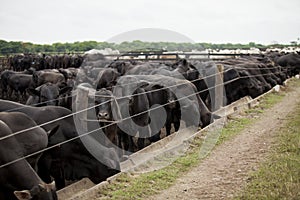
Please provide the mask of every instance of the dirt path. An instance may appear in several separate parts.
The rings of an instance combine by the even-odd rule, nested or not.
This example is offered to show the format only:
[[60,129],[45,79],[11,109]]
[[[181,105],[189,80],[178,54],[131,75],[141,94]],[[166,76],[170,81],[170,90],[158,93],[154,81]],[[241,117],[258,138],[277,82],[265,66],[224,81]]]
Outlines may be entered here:
[[276,105],[262,114],[257,122],[256,122],[249,128],[243,131],[236,137],[224,143],[218,147],[202,162],[185,175],[177,180],[175,185],[158,195],[148,198],[153,200],[160,199],[178,199],[182,200],[203,199],[228,199],[244,187],[249,177],[249,173],[257,168],[259,163],[265,158],[272,144],[272,140],[277,129],[284,126],[286,116],[293,111],[296,105],[300,103],[300,88],[295,89],[295,90],[288,92],[281,102]]

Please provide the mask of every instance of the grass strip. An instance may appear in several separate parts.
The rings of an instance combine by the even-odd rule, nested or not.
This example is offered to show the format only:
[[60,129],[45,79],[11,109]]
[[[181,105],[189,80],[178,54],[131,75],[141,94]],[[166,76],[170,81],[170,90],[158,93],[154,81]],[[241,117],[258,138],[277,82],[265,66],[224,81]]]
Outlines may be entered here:
[[250,175],[249,182],[244,190],[237,195],[234,199],[267,199],[265,200],[272,199],[300,199],[300,105],[298,105],[296,111],[287,117],[287,125],[278,130],[275,139],[275,144],[272,149],[271,153],[267,160],[260,165],[259,169]]

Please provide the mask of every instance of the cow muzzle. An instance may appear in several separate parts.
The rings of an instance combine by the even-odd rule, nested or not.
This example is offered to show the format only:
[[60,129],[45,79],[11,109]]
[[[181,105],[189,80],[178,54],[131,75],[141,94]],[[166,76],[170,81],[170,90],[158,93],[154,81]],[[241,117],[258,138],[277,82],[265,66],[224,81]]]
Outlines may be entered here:
[[176,106],[176,101],[174,100],[168,100],[168,106],[170,109],[174,109]]
[[106,112],[99,112],[98,115],[98,119],[101,120],[109,120],[110,119],[110,115]]

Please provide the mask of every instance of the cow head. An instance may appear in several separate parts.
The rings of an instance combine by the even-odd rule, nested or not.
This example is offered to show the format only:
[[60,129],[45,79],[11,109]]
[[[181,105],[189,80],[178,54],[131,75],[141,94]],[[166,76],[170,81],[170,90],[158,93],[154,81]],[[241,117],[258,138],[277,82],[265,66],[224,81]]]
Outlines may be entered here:
[[58,85],[50,83],[46,83],[39,87],[34,89],[30,88],[27,89],[27,91],[31,96],[36,97],[37,97],[39,105],[39,106],[50,105],[58,105],[58,101],[60,96],[72,90],[72,87],[67,86],[63,88],[60,88]]
[[37,186],[35,186],[30,190],[14,191],[14,195],[16,196],[18,200],[55,200],[59,199],[57,197],[55,184],[54,180],[51,184],[41,183]]
[[112,92],[104,88],[101,89],[95,93],[95,104],[99,105],[95,107],[97,115],[97,118],[102,121],[107,121],[112,120],[112,116],[111,103],[113,96]]
[[167,99],[167,103],[168,103],[167,107],[171,109],[174,109],[178,104],[178,102],[176,96],[170,89],[166,89]]
[[239,73],[240,77],[242,77],[242,79],[240,79],[240,83],[242,87],[240,92],[246,92],[246,93],[242,95],[249,95],[254,98],[258,96],[263,93],[263,87],[264,87],[255,77],[251,77],[251,74],[246,70],[240,70]]
[[116,83],[117,78],[120,76],[119,72],[117,72],[117,70],[109,68],[105,68],[107,69],[104,69],[99,73],[96,81],[95,82],[96,86],[97,84],[97,89],[106,88],[111,90],[112,88]]

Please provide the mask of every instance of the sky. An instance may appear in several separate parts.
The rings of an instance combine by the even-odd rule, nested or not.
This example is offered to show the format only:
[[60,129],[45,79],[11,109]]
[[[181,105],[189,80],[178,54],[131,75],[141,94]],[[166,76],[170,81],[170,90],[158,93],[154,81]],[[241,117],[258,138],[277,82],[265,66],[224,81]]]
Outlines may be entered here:
[[[0,0],[0,39],[11,41],[23,41],[44,44],[50,44],[56,42],[69,42],[93,40],[98,41],[112,41],[117,38],[125,41],[131,31],[135,30],[168,30],[149,34],[153,36],[148,40],[168,40],[168,35],[168,31],[182,36],[196,42],[227,43],[247,43],[252,42],[264,44],[270,44],[275,42],[288,44],[292,41],[296,41],[300,36],[300,0],[294,0],[181,0],[69,0]],[[175,37],[179,43],[183,37]],[[137,39],[142,39],[136,34]],[[139,34],[146,34],[143,31]],[[172,36],[169,40],[174,40]]]

